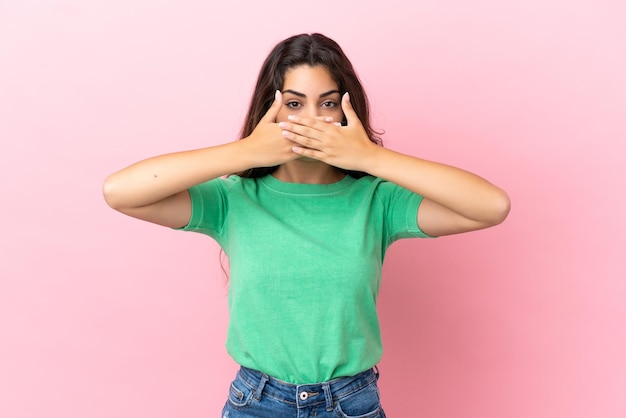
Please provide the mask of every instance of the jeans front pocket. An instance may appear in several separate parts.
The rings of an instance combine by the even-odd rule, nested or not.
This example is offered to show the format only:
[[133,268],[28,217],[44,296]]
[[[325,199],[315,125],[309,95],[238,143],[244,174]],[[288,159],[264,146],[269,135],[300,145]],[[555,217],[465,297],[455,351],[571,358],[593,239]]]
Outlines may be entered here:
[[378,389],[375,382],[373,382],[351,394],[337,400],[335,411],[340,418],[384,418],[385,416],[380,403],[380,399]]
[[231,383],[229,393],[228,399],[228,403],[232,406],[237,409],[245,408],[249,406],[253,398],[254,394],[254,390],[247,385],[238,377]]

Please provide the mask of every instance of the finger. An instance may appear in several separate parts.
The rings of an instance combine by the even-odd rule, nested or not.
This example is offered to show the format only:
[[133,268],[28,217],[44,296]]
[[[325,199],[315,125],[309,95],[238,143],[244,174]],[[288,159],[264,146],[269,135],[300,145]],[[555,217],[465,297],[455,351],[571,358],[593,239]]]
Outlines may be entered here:
[[274,100],[271,106],[261,120],[260,123],[274,123],[282,105],[282,93],[278,90],[276,90]]
[[292,124],[294,126],[302,126],[311,128],[319,131],[323,131],[328,124],[332,121],[332,117],[326,117],[323,121],[317,118],[302,117],[294,115],[289,115],[288,119]]
[[352,125],[360,122],[358,116],[354,110],[350,101],[350,97],[347,91],[343,96],[341,101],[342,109],[344,113],[348,125]]
[[292,132],[286,131],[282,132],[283,137],[298,145],[295,146],[300,146],[304,147],[308,149],[314,149],[318,150],[322,145],[320,141],[316,139],[309,137],[301,135],[296,134]]
[[[320,130],[311,127],[307,125],[302,125],[295,123],[285,122],[281,122],[277,125],[283,130],[283,135],[291,140],[291,135],[297,135],[317,140],[322,140],[324,137],[324,132]],[[321,121],[325,126],[329,124]]]
[[292,151],[296,154],[319,160],[321,160],[325,157],[324,153],[317,150],[311,149],[304,147],[298,146],[294,146],[293,148],[292,146]]

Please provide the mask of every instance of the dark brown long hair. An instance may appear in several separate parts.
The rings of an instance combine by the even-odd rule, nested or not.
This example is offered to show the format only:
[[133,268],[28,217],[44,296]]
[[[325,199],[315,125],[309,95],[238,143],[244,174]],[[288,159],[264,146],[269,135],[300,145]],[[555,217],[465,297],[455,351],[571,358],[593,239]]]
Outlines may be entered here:
[[[315,66],[319,65],[323,66],[329,71],[332,78],[337,84],[342,95],[348,91],[350,95],[350,101],[370,140],[375,143],[382,146],[382,140],[379,133],[373,130],[371,126],[368,99],[360,81],[351,63],[339,45],[333,40],[319,33],[296,35],[286,39],[276,45],[262,65],[246,117],[241,131],[240,138],[244,138],[250,135],[273,103],[276,90],[282,90],[287,70],[302,65]],[[236,174],[242,177],[254,178],[263,176],[276,170],[277,166],[254,168]],[[345,173],[358,178],[367,174],[365,173],[340,169]],[[343,124],[347,123],[344,116]]]

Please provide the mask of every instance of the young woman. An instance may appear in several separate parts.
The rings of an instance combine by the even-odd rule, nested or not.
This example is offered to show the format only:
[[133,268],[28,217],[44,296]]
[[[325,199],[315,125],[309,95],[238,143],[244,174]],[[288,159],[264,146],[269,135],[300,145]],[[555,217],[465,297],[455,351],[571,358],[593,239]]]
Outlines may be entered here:
[[378,395],[376,365],[382,354],[380,331],[375,306],[381,279],[381,268],[387,246],[399,238],[439,236],[486,228],[503,222],[511,206],[505,192],[478,176],[454,167],[386,150],[371,127],[366,95],[351,64],[335,41],[319,34],[304,34],[289,38],[277,44],[262,66],[240,140],[206,148],[160,156],[141,161],[109,176],[104,183],[104,196],[110,207],[133,217],[169,227],[204,233],[214,238],[228,255],[230,264],[228,352],[241,368],[232,384],[223,417],[385,417]]

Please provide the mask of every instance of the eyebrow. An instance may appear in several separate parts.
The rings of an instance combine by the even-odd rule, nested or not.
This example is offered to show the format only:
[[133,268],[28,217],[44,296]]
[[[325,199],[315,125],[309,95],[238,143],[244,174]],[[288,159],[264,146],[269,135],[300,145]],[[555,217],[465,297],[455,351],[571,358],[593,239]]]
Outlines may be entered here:
[[[306,98],[305,94],[294,90],[288,89],[282,92],[283,94],[288,93],[290,93],[294,95],[299,97]],[[340,95],[340,91],[335,89],[336,90],[331,90],[326,92],[319,95],[319,99],[330,95],[335,93],[339,93]]]

